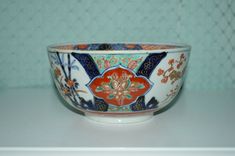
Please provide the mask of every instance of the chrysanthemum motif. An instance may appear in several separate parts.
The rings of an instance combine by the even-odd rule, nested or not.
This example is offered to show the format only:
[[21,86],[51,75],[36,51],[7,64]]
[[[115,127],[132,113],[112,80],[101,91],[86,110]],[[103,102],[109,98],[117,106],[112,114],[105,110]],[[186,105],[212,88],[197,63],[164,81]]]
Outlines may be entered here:
[[133,102],[140,96],[145,94],[151,87],[151,85],[149,81],[145,78],[141,76],[137,76],[131,71],[122,67],[116,67],[118,68],[111,69],[107,71],[100,77],[98,77],[94,78],[92,82],[88,85],[95,96],[102,99],[109,104],[112,104],[118,106],[127,105]]

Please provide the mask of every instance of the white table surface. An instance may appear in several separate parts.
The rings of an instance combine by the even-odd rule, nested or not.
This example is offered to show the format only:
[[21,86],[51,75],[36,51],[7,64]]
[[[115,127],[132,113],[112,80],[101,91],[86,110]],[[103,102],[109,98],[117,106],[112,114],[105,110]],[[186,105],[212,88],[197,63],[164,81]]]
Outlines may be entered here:
[[142,155],[147,153],[151,155],[160,154],[176,155],[183,151],[186,156],[188,152],[196,151],[197,153],[218,155],[222,154],[235,155],[235,90],[213,91],[193,91],[183,90],[174,103],[170,108],[154,116],[151,120],[142,123],[127,125],[117,125],[101,124],[91,121],[67,108],[59,98],[54,88],[23,88],[1,89],[0,92],[0,155],[21,155],[42,153],[52,155],[75,155],[80,152],[84,155],[88,154],[106,154],[121,155],[117,152],[127,153],[130,155]]

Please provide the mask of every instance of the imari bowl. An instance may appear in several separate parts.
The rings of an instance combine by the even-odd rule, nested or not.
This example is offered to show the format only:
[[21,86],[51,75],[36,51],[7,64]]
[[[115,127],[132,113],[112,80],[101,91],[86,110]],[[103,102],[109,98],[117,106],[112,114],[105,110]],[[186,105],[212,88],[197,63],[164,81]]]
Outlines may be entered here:
[[87,118],[100,122],[113,123],[128,123],[144,121],[153,117],[153,113],[161,109],[170,103],[177,95],[183,83],[185,75],[185,71],[189,58],[190,46],[177,44],[161,44],[117,43],[96,43],[92,44],[77,44],[53,45],[48,47],[48,52],[53,78],[58,91],[66,102],[75,108],[83,112]]

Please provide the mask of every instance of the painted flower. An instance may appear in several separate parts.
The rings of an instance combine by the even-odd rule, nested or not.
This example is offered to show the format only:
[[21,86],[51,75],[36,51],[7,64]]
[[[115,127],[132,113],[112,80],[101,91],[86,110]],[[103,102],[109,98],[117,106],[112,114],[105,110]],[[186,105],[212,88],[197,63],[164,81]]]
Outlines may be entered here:
[[70,90],[69,89],[64,87],[65,88],[62,88],[63,93],[67,96],[71,96]]
[[128,63],[128,68],[132,69],[136,68],[138,64],[137,61],[133,60]]
[[159,49],[157,45],[146,44],[142,44],[141,46],[143,50],[155,50]]
[[54,70],[54,73],[56,77],[57,77],[61,76],[61,72],[59,68],[57,66]]
[[162,69],[158,69],[157,74],[158,76],[162,76],[161,83],[165,83],[170,82],[172,84],[173,84],[178,80],[184,75],[185,68],[184,65],[186,61],[186,59],[184,53],[182,53],[179,58],[180,59],[173,59],[173,58],[168,60],[168,64],[169,64],[168,68],[164,70]]
[[167,83],[168,79],[168,76],[166,76],[160,81],[163,83]]
[[88,45],[86,44],[79,44],[78,46],[77,44],[77,49],[79,49],[84,50],[88,48]]
[[104,60],[104,68],[106,69],[110,67],[111,66],[109,61],[108,60]]
[[157,75],[159,76],[163,74],[164,72],[164,70],[162,69],[158,69]]
[[135,60],[131,60],[130,58],[129,62],[130,61],[127,66],[127,67],[131,69],[135,69],[138,65],[138,64],[142,59],[142,57]]
[[178,63],[176,67],[178,68],[176,69],[179,69],[183,63],[181,62],[179,63]]
[[140,96],[144,94],[150,89],[151,85],[149,81],[145,78],[140,76],[136,76],[133,72],[121,67],[117,67],[117,68],[106,71],[101,77],[96,77],[89,85],[89,86],[93,93],[96,97],[104,99],[108,104],[112,104],[118,106],[127,105],[133,102]]
[[174,63],[174,59],[170,59],[168,62],[169,66],[170,65]]
[[72,79],[65,79],[66,85],[68,88],[72,88],[73,87],[77,88],[79,85],[79,84],[76,79],[70,80]]

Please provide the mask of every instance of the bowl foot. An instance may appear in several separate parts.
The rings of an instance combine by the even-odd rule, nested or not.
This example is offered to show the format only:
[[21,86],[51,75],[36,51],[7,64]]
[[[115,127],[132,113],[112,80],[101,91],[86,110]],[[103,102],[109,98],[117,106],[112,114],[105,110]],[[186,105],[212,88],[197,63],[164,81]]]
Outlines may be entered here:
[[101,123],[119,124],[123,124],[136,123],[142,122],[150,119],[153,117],[153,113],[149,113],[141,115],[106,115],[108,114],[104,115],[92,113],[85,113],[85,115],[88,119]]

